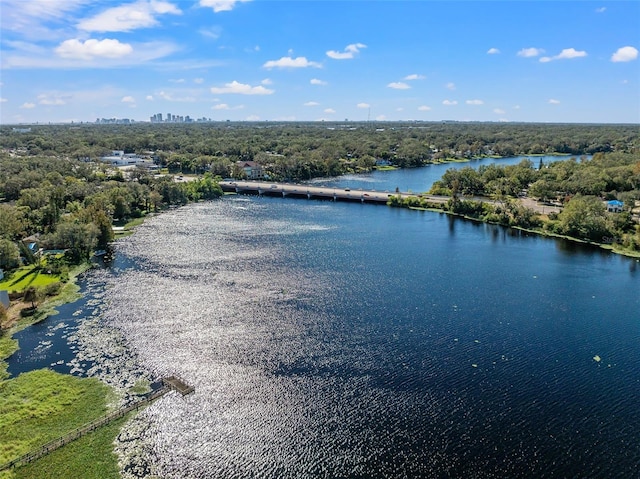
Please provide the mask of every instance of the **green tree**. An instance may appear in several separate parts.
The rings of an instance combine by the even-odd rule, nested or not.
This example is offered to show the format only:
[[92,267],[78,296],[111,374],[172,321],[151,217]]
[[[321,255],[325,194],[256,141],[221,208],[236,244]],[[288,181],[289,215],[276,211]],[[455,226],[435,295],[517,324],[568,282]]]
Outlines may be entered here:
[[603,237],[607,237],[611,234],[607,226],[605,207],[602,201],[598,197],[575,195],[566,205],[558,215],[559,225],[559,231],[563,234],[578,238],[587,239],[600,242]]
[[50,241],[56,249],[67,249],[66,255],[72,263],[77,263],[88,260],[98,244],[99,230],[97,226],[93,223],[84,224],[76,221],[63,221],[58,227],[51,237]]
[[34,309],[36,308],[38,300],[39,300],[39,296],[37,288],[30,286],[24,292],[23,297],[23,301],[31,303],[31,308]]
[[4,238],[0,238],[0,268],[7,269],[13,269],[19,266],[20,262],[20,252],[18,246],[12,241],[8,239]]
[[12,240],[17,239],[24,234],[24,228],[21,211],[16,207],[4,204],[0,204],[0,236]]

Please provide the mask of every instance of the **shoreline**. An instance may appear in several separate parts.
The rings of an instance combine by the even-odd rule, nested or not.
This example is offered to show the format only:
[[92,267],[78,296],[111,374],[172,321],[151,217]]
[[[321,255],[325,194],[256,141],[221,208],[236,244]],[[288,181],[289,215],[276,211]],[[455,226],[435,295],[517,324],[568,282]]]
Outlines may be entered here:
[[479,223],[495,225],[537,235],[543,237],[561,239],[581,244],[600,248],[611,253],[616,254],[630,258],[640,260],[640,251],[634,251],[615,248],[613,243],[600,243],[596,242],[550,232],[540,229],[535,229],[518,226],[513,226],[487,221],[474,217],[437,208],[408,206],[400,206],[411,210],[435,212],[452,216],[467,220],[473,221]]

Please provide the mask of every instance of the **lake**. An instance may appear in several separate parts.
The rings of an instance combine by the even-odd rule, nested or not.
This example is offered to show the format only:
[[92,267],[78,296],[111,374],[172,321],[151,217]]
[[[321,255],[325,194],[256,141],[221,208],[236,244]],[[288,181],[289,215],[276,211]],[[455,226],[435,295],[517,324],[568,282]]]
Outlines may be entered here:
[[[72,307],[78,320],[68,339],[80,358],[80,369],[124,390],[139,379],[178,373],[197,389],[192,396],[167,395],[140,413],[125,429],[126,438],[136,437],[135,446],[122,439],[118,447],[123,456],[132,450],[142,469],[169,478],[312,478],[321,477],[386,478],[449,477],[624,478],[636,476],[640,460],[640,294],[640,262],[599,249],[432,213],[353,203],[238,196],[169,211],[140,225],[135,235],[117,243],[117,255],[111,267],[93,271],[85,278],[86,302]],[[428,190],[428,180],[416,178],[400,189]],[[400,171],[418,176],[430,168]],[[379,190],[390,188],[374,174]]]

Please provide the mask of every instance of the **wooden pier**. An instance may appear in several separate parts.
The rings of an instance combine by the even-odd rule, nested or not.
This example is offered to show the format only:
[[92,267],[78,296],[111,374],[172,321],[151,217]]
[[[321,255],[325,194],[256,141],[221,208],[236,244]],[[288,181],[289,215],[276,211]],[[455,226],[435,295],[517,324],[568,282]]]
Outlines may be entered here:
[[188,385],[185,381],[180,378],[176,376],[168,376],[170,377],[163,378],[162,382],[164,386],[169,388],[178,392],[183,396],[193,393],[196,389],[192,386]]
[[122,417],[131,412],[149,404],[159,398],[172,391],[176,391],[183,396],[193,393],[196,389],[189,385],[183,380],[176,376],[170,376],[162,379],[162,387],[148,395],[132,403],[84,425],[79,427],[67,434],[51,441],[38,448],[23,455],[7,463],[0,464],[0,471],[6,470],[15,467],[32,462],[69,443],[92,432],[97,429],[108,424],[113,421]]

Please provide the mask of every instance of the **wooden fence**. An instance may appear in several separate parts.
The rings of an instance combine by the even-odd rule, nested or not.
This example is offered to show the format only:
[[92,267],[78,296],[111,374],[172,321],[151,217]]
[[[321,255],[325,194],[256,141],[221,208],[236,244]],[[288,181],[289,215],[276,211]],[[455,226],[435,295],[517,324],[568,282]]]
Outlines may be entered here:
[[179,387],[185,385],[189,393],[193,392],[193,388],[189,386],[183,381],[175,376],[170,377],[162,380],[163,386],[151,394],[132,403],[95,420],[80,427],[63,436],[53,440],[36,449],[25,454],[7,463],[0,464],[0,471],[6,470],[24,464],[34,461],[67,444],[111,422],[124,416],[130,412],[144,406],[161,397],[173,389],[185,396],[185,389]]

